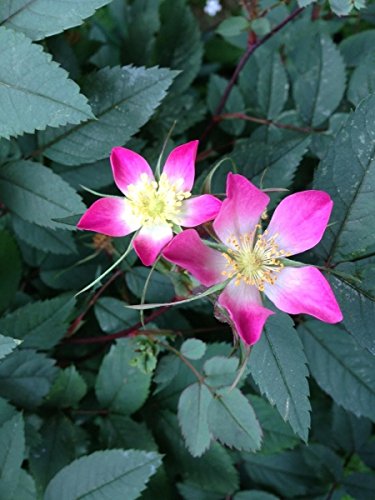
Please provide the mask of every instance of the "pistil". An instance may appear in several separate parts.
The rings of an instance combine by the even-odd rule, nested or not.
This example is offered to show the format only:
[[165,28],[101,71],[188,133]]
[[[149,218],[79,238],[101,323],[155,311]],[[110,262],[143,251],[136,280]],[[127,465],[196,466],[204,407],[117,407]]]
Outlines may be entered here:
[[167,223],[172,226],[179,223],[178,216],[181,210],[183,200],[191,196],[191,192],[186,192],[181,189],[182,179],[177,182],[171,182],[163,172],[158,182],[152,179],[146,174],[142,174],[138,183],[129,185],[128,187],[127,202],[133,216],[139,220],[141,226],[149,226]]
[[268,238],[268,231],[259,234],[260,227],[258,224],[255,229],[251,234],[242,234],[239,241],[235,236],[231,236],[228,241],[232,248],[228,248],[223,254],[227,261],[227,270],[223,271],[223,275],[230,279],[235,277],[235,284],[239,285],[242,281],[249,285],[256,286],[260,291],[264,291],[266,283],[273,285],[277,281],[277,276],[284,266],[280,259],[288,256],[289,254],[280,248],[276,241],[278,234]]

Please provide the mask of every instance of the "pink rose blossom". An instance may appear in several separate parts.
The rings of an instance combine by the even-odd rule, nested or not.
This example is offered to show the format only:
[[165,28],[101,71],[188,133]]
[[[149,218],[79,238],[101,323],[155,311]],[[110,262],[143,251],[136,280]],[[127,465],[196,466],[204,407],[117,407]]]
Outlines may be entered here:
[[209,247],[203,243],[195,230],[187,230],[176,236],[162,253],[166,259],[186,269],[206,287],[228,281],[218,298],[218,305],[225,309],[237,333],[247,345],[251,345],[258,341],[267,318],[274,313],[262,305],[261,293],[265,294],[280,310],[292,314],[306,313],[328,323],[335,323],[342,320],[342,314],[330,286],[319,270],[312,266],[292,267],[284,260],[288,256],[303,252],[313,247],[321,240],[329,219],[333,204],[327,192],[313,190],[296,193],[285,198],[277,207],[267,229],[262,233],[259,222],[270,198],[241,175],[229,174],[227,180],[227,195],[213,224],[214,229],[223,246],[222,252]]
[[79,229],[89,230],[115,237],[125,236],[139,230],[133,242],[134,249],[144,265],[152,265],[162,249],[173,237],[173,226],[193,227],[213,219],[217,214],[221,205],[220,200],[210,195],[191,197],[191,190],[194,182],[195,170],[195,160],[199,141],[193,141],[175,148],[168,157],[159,180],[155,180],[154,174],[146,160],[138,154],[126,148],[117,147],[112,150],[110,159],[115,183],[125,196],[102,198],[95,202],[84,214],[77,225]]

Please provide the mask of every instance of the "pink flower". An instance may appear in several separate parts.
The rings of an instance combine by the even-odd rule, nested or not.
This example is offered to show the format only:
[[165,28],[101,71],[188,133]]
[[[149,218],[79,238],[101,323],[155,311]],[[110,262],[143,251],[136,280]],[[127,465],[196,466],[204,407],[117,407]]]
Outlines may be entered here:
[[328,323],[335,323],[342,320],[342,314],[330,286],[319,270],[311,266],[291,267],[284,260],[287,256],[303,252],[313,247],[321,240],[329,219],[333,203],[327,193],[313,190],[293,194],[285,198],[277,207],[266,231],[261,232],[260,219],[269,201],[269,197],[241,175],[229,174],[227,180],[227,196],[213,224],[214,229],[219,239],[224,244],[222,252],[209,247],[203,243],[195,230],[187,230],[179,234],[163,251],[163,256],[168,260],[186,269],[198,280],[207,287],[227,281],[226,286],[218,298],[218,304],[225,309],[236,331],[246,344],[251,345],[259,340],[265,321],[273,312],[262,305],[261,292],[265,294],[280,310],[292,314],[306,313]]
[[219,211],[222,202],[210,195],[191,197],[191,190],[194,182],[195,170],[195,160],[199,141],[193,141],[175,148],[168,157],[159,180],[155,180],[152,170],[146,160],[138,154],[128,149],[117,147],[112,150],[110,159],[115,183],[125,196],[102,198],[95,202],[84,214],[77,225],[79,229],[89,230],[115,237],[125,236],[135,231],[140,230],[133,242],[134,249],[144,265],[150,265],[154,263],[161,250],[173,237],[173,226],[193,227],[213,219]]

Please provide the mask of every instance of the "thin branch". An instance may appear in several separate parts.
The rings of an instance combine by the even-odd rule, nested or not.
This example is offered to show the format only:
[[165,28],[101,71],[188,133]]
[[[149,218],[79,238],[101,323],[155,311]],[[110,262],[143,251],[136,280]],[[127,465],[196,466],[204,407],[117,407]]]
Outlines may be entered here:
[[[81,338],[68,338],[64,339],[64,342],[72,344],[91,344],[108,343],[120,338],[128,337],[129,336],[139,334],[143,334],[142,330],[139,330],[143,327],[142,322],[138,322],[130,327],[119,332],[112,334],[101,336]],[[144,324],[149,323],[158,317],[166,312],[172,306],[165,306],[158,309],[144,319]],[[157,334],[154,331],[153,334]]]
[[207,388],[212,392],[213,392],[212,388],[205,383],[205,379],[204,378],[198,371],[182,353],[169,344],[161,341],[157,341],[159,345],[163,347],[171,352],[177,356],[194,374],[200,383],[206,385]]
[[239,119],[256,123],[266,125],[272,125],[278,128],[290,130],[298,132],[307,133],[319,133],[326,132],[326,129],[316,129],[308,127],[301,127],[289,124],[286,124],[278,122],[274,122],[273,120],[251,116],[243,113],[227,113],[212,117],[214,121],[222,121],[228,119]]
[[65,336],[68,337],[73,336],[82,321],[87,313],[88,313],[92,306],[94,306],[97,301],[103,293],[116,278],[123,274],[123,271],[117,270],[108,280],[107,282],[103,284],[100,288],[93,296],[82,313],[78,315],[69,327],[67,331]]
[[262,38],[253,43],[249,43],[247,48],[237,65],[231,78],[226,87],[218,105],[214,113],[214,116],[201,136],[201,141],[204,141],[216,124],[214,117],[221,114],[240,73],[250,57],[255,51],[300,14],[304,9],[304,7],[300,7],[294,11]]

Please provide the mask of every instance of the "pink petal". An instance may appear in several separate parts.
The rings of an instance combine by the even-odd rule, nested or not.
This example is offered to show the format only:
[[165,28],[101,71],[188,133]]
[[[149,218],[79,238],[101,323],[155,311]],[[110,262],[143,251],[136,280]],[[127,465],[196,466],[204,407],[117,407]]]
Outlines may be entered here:
[[162,172],[167,175],[168,179],[173,183],[180,182],[181,190],[190,192],[194,183],[195,171],[195,162],[199,141],[195,140],[184,144],[173,149],[167,159]]
[[254,230],[269,201],[269,196],[264,193],[256,187],[242,175],[229,173],[227,179],[227,196],[222,205],[218,215],[213,224],[214,230],[222,242],[229,245],[229,239],[234,236],[239,240],[241,235],[247,234],[251,234]]
[[197,231],[192,229],[188,229],[177,235],[163,251],[163,257],[169,261],[174,263],[189,271],[194,277],[204,285],[208,287],[221,282],[226,279],[222,273],[226,266],[226,260],[221,253],[205,245],[199,237]]
[[206,194],[208,195],[197,196],[183,201],[181,209],[181,213],[178,217],[180,220],[180,225],[187,227],[193,227],[203,223],[214,219],[218,213],[222,204],[220,200],[213,196]]
[[340,322],[343,318],[341,311],[329,284],[320,271],[315,268],[310,266],[296,268],[292,267],[286,267],[281,271],[275,284],[273,285],[266,284],[265,289],[265,293],[274,304],[282,311],[292,314],[298,314],[303,313],[311,315],[327,323],[335,323]]
[[237,333],[247,345],[251,345],[257,342],[261,335],[265,323],[268,317],[274,313],[270,310],[262,306],[260,294],[258,290],[255,286],[247,285],[241,281],[237,286],[233,279],[225,288],[218,299],[218,304],[226,309],[234,326]]
[[167,224],[162,224],[158,226],[150,226],[152,227],[143,226],[139,233],[134,240],[133,245],[138,256],[144,265],[148,266],[154,263],[164,246],[172,239],[173,235],[171,227]]
[[121,147],[116,147],[112,149],[110,160],[114,179],[117,186],[124,194],[127,194],[127,189],[129,184],[135,184],[139,181],[141,174],[145,174],[153,179],[154,177],[152,170],[146,160],[138,154],[128,149]]
[[83,215],[77,225],[79,229],[88,230],[115,237],[121,237],[139,229],[140,225],[139,221],[132,216],[125,198],[101,198],[95,202]]
[[333,207],[333,203],[329,195],[322,191],[311,190],[293,194],[285,198],[277,207],[275,211],[268,227],[269,237],[277,235],[276,241],[280,248],[292,255],[303,252],[315,246],[321,239],[325,230]]

